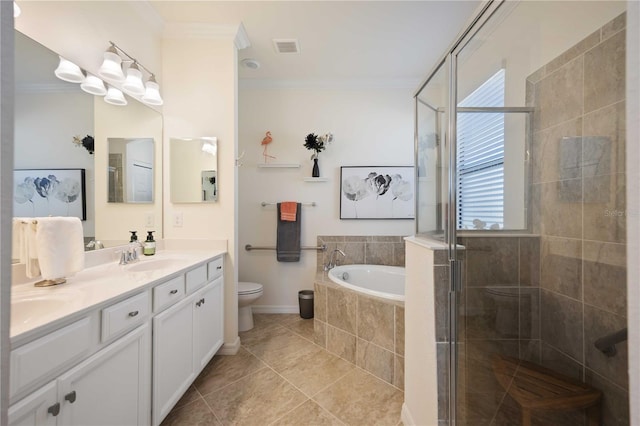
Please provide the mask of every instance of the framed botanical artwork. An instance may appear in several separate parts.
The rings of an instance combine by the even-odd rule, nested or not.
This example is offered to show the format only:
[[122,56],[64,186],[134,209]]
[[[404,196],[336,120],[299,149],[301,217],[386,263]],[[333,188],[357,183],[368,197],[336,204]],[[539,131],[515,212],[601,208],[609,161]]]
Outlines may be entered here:
[[19,169],[14,171],[14,198],[13,217],[33,217],[56,216],[76,217],[86,221],[86,202],[85,169]]
[[414,167],[410,166],[342,166],[341,170],[340,185],[340,219],[415,219],[415,186]]

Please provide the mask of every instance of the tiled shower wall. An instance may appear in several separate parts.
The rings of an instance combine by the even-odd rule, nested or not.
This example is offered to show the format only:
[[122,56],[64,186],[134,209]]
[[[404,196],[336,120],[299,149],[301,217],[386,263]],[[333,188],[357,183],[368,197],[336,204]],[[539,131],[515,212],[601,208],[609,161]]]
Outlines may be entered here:
[[624,13],[589,36],[530,76],[527,82],[527,105],[535,107],[534,120],[531,200],[533,232],[541,235],[540,262],[540,333],[541,347],[534,360],[548,367],[591,384],[604,392],[604,425],[629,424],[628,408],[627,343],[619,344],[617,356],[607,357],[594,347],[594,340],[626,327],[626,265],[625,140],[625,17]]

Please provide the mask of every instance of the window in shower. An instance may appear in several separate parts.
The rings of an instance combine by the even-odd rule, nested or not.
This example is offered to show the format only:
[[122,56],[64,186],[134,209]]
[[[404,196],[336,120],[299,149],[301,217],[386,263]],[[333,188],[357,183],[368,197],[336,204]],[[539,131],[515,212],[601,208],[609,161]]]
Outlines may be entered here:
[[505,107],[505,70],[501,69],[458,104],[458,154],[457,192],[458,202],[457,223],[458,229],[502,229],[504,225],[504,204],[505,114],[485,112],[473,107]]

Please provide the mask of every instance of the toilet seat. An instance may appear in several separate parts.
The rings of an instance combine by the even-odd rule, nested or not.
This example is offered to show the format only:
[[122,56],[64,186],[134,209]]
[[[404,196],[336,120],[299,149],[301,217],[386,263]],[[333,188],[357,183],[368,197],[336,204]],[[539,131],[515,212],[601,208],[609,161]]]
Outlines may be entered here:
[[241,295],[247,295],[254,294],[262,292],[263,288],[262,284],[250,282],[239,282],[238,285],[238,294]]

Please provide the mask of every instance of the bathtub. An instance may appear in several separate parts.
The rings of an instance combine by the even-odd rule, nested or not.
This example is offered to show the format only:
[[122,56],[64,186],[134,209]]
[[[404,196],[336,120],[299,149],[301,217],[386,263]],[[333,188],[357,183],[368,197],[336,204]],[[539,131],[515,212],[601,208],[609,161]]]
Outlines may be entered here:
[[377,265],[358,264],[339,266],[331,269],[328,274],[330,280],[342,286],[360,293],[397,301],[404,301],[405,287],[405,267],[400,267]]

